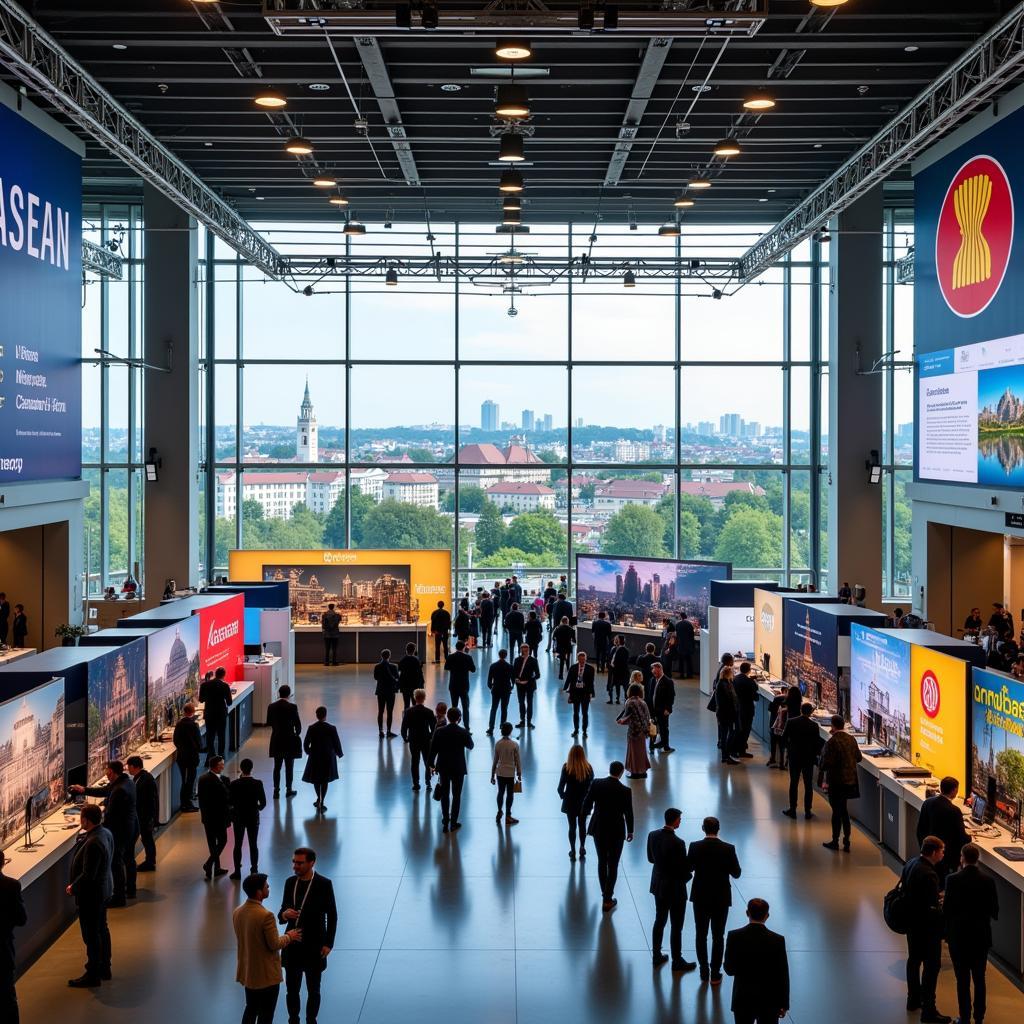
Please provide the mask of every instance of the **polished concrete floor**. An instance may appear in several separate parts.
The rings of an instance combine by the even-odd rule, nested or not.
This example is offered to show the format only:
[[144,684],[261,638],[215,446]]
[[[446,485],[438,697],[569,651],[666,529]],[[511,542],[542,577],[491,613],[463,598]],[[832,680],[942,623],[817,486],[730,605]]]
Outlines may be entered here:
[[[671,804],[684,808],[683,838],[698,839],[703,815],[719,816],[724,838],[736,844],[744,874],[735,885],[730,928],[744,924],[743,903],[754,895],[770,901],[772,926],[786,935],[792,980],[791,1020],[800,1024],[885,1024],[917,1019],[905,1013],[904,940],[887,930],[879,913],[883,894],[893,883],[892,862],[864,835],[855,831],[852,855],[833,855],[819,845],[827,837],[827,807],[811,823],[784,818],[786,774],[765,768],[763,755],[729,770],[715,763],[714,723],[694,682],[680,683],[672,731],[677,753],[660,756],[646,781],[632,781],[638,838],[625,852],[614,913],[601,914],[595,856],[571,864],[555,786],[571,737],[571,715],[548,663],[538,696],[537,728],[522,737],[525,791],[514,803],[519,826],[495,826],[484,683],[475,679],[471,707],[475,741],[460,833],[442,835],[438,803],[412,791],[402,740],[379,741],[370,668],[299,669],[298,698],[304,724],[322,702],[340,731],[345,751],[340,782],[331,786],[326,817],[314,817],[312,788],[299,783],[299,796],[272,804],[263,817],[261,868],[270,874],[274,910],[296,844],[315,846],[320,870],[334,880],[341,922],[324,981],[322,1022],[497,1024],[508,1022],[729,1022],[730,978],[718,989],[650,965],[650,936],[653,908],[643,839]],[[230,915],[240,899],[239,886],[225,877],[207,884],[200,870],[206,854],[199,820],[189,815],[176,821],[159,839],[159,871],[139,877],[139,899],[130,908],[111,912],[115,980],[94,991],[69,991],[65,979],[80,973],[83,957],[77,926],[70,928],[18,983],[23,1022],[122,1024],[212,1024],[240,1018],[243,993],[234,981],[235,951]],[[595,703],[587,751],[599,774],[624,753],[623,731],[604,702]],[[991,966],[988,1024],[1020,1021],[1024,995]],[[257,730],[245,748],[270,791],[266,730]],[[940,982],[939,1008],[955,1013],[953,976],[947,961]],[[443,679],[428,665],[428,701],[447,698]],[[683,942],[693,960],[693,925],[688,916]],[[276,1019],[286,1020],[282,996]]]

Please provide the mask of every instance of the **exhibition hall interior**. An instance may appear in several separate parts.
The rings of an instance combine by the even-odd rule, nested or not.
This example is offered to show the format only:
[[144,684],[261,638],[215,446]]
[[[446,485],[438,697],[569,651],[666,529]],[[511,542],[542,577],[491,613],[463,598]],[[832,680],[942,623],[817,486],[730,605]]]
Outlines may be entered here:
[[593,1022],[1010,1024],[1024,1013],[1024,250],[1014,248],[1024,186],[1024,1],[958,0],[0,0],[0,1024],[220,1021],[356,1024]]

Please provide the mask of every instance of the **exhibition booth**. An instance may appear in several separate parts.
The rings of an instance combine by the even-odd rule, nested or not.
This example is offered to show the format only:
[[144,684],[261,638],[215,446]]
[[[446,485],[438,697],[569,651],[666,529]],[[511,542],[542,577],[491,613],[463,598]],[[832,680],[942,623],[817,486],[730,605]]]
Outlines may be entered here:
[[779,585],[772,581],[713,580],[710,587],[710,604],[706,629],[702,629],[700,635],[700,689],[706,695],[712,692],[717,669],[723,655],[729,653],[741,661],[745,658],[753,660],[754,636],[755,590],[774,591]]

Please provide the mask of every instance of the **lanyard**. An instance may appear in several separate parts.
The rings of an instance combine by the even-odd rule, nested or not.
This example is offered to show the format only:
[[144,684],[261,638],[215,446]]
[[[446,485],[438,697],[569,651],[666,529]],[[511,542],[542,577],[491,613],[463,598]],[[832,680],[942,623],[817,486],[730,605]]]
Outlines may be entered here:
[[295,891],[293,894],[293,907],[298,910],[300,920],[304,907],[305,903],[309,895],[315,875],[315,870],[307,884],[307,888],[303,896],[301,903],[295,906],[295,893],[297,893],[297,888],[301,880],[297,878],[296,883]]

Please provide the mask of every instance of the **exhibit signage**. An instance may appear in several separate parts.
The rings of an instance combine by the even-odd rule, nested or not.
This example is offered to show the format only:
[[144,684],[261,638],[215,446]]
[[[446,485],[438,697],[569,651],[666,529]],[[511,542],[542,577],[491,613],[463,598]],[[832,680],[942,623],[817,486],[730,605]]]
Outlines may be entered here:
[[836,615],[821,610],[813,604],[802,605],[794,600],[785,605],[784,680],[791,685],[799,685],[803,694],[834,713],[838,708],[838,633]]
[[911,748],[912,760],[915,765],[926,768],[936,777],[952,776],[963,782],[966,768],[966,682],[968,665],[966,661],[917,644],[910,644]]
[[1009,676],[989,670],[974,669],[972,673],[972,698],[971,787],[975,793],[988,797],[988,779],[994,780],[996,792],[995,817],[1004,824],[1012,826],[1016,821],[1024,794],[1024,684]]
[[244,595],[238,594],[227,597],[217,604],[201,608],[197,613],[199,620],[199,643],[200,673],[214,672],[222,666],[226,671],[226,678],[229,683],[241,678],[241,663],[244,656]]
[[747,652],[754,651],[754,610],[750,608],[728,607],[721,607],[717,609],[718,639],[718,650],[710,652],[717,663],[720,659],[722,653],[742,654],[745,658]]
[[754,650],[756,663],[776,678],[781,678],[783,667],[783,598],[781,594],[756,588],[754,594]]
[[851,722],[854,729],[861,732],[871,732],[873,741],[892,750],[908,761],[911,757],[911,698],[910,691],[911,663],[910,644],[882,631],[851,622]]

